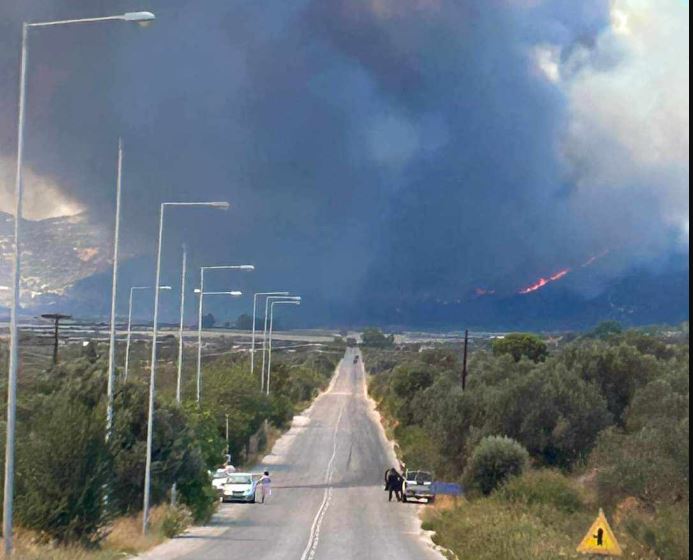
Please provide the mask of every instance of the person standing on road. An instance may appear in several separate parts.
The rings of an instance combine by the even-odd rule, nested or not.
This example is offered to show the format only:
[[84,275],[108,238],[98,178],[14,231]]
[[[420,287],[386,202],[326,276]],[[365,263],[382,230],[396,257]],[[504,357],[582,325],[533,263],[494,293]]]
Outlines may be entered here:
[[402,488],[403,478],[394,467],[387,470],[385,474],[385,488],[388,492],[388,501],[391,502],[393,493],[394,492],[397,501],[402,502]]
[[265,504],[265,498],[271,495],[271,481],[268,470],[264,472],[258,483],[260,487],[261,503]]

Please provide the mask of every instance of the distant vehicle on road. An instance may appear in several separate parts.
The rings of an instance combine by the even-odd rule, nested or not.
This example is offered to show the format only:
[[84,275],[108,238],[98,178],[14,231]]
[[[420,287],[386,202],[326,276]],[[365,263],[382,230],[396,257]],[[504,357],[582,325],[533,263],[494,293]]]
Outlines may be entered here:
[[405,473],[402,494],[403,501],[414,500],[426,500],[427,503],[432,503],[435,499],[432,486],[433,480],[433,476],[430,471],[418,470],[408,470]]
[[218,469],[212,476],[212,485],[215,491],[220,495],[221,495],[224,485],[229,475],[222,469]]
[[238,502],[255,503],[256,484],[258,480],[250,473],[231,473],[227,478],[222,491],[222,502]]
[[226,467],[220,468],[215,471],[212,476],[212,485],[219,495],[221,495],[224,485],[229,476],[237,470],[231,465],[227,465]]

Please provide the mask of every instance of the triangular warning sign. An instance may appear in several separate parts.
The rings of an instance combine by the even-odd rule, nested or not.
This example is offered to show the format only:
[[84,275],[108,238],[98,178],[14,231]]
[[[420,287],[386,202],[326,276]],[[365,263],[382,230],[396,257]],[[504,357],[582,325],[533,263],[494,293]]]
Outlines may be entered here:
[[598,516],[577,548],[577,552],[610,556],[622,556],[622,550],[618,543],[612,530],[609,525],[605,516],[601,508]]

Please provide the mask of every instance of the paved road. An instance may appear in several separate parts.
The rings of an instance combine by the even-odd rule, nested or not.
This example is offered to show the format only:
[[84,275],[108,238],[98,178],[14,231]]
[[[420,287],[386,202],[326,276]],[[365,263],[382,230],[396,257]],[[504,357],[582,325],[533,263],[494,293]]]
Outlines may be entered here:
[[223,504],[211,527],[194,528],[187,534],[166,543],[143,557],[149,560],[172,559],[191,559],[220,560],[248,558],[255,560],[352,560],[438,560],[443,558],[422,539],[417,518],[419,505],[388,503],[382,484],[383,473],[393,462],[392,448],[385,439],[370,400],[366,397],[364,372],[361,362],[353,365],[354,350],[348,350],[330,387],[304,415],[296,418],[292,427],[277,443],[260,468],[269,469],[273,482],[273,494],[265,504]]

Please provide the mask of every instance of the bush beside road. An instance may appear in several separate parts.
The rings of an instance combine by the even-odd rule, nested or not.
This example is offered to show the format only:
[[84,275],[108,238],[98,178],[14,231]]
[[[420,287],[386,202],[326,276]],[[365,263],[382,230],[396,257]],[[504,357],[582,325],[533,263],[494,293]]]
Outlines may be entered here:
[[[157,395],[152,468],[152,503],[160,506],[153,515],[151,535],[140,539],[141,530],[148,388],[144,368],[133,368],[128,382],[119,384],[115,398],[115,420],[113,436],[105,443],[106,352],[94,352],[93,346],[81,350],[66,348],[65,358],[58,366],[27,371],[19,394],[17,442],[16,520],[21,536],[18,544],[27,557],[57,558],[68,549],[74,558],[108,559],[111,550],[138,552],[183,529],[188,522],[205,522],[215,510],[217,501],[208,473],[222,464],[226,446],[226,414],[229,418],[229,447],[235,462],[246,461],[250,439],[267,418],[273,431],[285,429],[293,416],[327,386],[340,354],[310,350],[274,353],[272,395],[259,394],[259,374],[250,375],[247,356],[229,353],[205,362],[203,373],[203,397],[200,406],[187,400],[180,405],[175,402],[164,365]],[[168,508],[172,483],[177,482],[179,508]],[[191,387],[195,378],[187,368],[185,374]],[[133,538],[113,538],[134,531]]]
[[[523,559],[576,557],[575,548],[602,506],[628,555],[639,558],[688,559],[689,435],[689,346],[687,326],[672,336],[672,329],[630,330],[599,329],[558,345],[538,358],[536,338],[524,334],[508,345],[472,352],[466,392],[460,387],[461,349],[451,344],[419,351],[419,347],[364,348],[364,361],[370,376],[369,390],[378,403],[387,427],[398,443],[400,457],[408,467],[433,469],[436,479],[467,483],[466,498],[455,506],[444,499],[426,514],[426,527],[437,532],[436,541],[466,559]],[[484,461],[472,462],[494,436],[509,437],[528,452],[530,467],[507,477],[484,471]],[[527,340],[526,353],[521,340]]]

